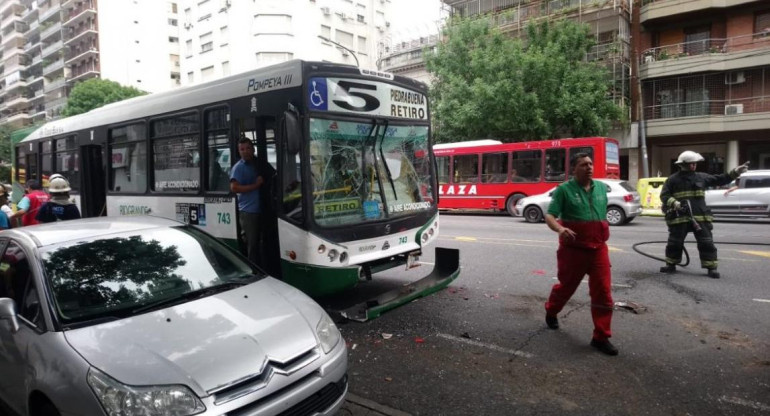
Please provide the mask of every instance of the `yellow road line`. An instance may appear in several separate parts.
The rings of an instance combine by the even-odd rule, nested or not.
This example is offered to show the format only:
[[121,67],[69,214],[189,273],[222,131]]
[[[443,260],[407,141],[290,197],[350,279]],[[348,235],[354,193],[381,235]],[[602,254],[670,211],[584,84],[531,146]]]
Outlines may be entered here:
[[763,257],[770,258],[770,251],[752,251],[750,250],[746,251],[742,250],[738,250],[738,252],[746,254],[758,256]]

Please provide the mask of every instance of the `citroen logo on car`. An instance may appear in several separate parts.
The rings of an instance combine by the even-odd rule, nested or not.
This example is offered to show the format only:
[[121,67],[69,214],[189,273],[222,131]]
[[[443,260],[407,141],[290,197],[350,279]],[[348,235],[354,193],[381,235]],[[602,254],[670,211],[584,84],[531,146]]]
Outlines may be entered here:
[[388,250],[390,247],[389,243],[387,241],[383,244],[382,248],[383,252],[385,250]]

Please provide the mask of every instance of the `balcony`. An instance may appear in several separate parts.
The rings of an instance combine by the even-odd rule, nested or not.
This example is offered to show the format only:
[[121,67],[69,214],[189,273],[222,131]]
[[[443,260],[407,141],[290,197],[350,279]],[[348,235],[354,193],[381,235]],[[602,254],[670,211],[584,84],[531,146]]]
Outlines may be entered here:
[[721,71],[766,65],[767,61],[765,53],[757,53],[758,50],[770,51],[770,32],[764,32],[727,38],[714,38],[682,43],[666,45],[646,50],[640,55],[640,75],[642,79],[691,73],[695,70],[699,72],[712,71]]
[[38,12],[39,10],[36,2],[32,2],[28,8],[23,12],[22,16],[22,20],[31,25],[38,22]]
[[58,34],[58,38],[61,38],[61,30],[62,26],[61,22],[56,22],[42,30],[40,36],[41,41],[44,41],[49,38]]
[[30,118],[26,111],[17,111],[1,118],[0,119],[0,124],[7,125],[13,127],[20,127],[29,124]]
[[31,37],[32,35],[36,34],[40,26],[38,21],[36,20],[34,21],[28,25],[28,28],[25,34],[27,37]]
[[722,9],[751,4],[759,5],[766,2],[766,0],[642,0],[642,6],[640,10],[640,22],[643,23],[653,20],[681,14],[687,14],[701,12],[710,9]]
[[42,57],[44,58],[62,49],[63,47],[63,42],[60,40],[56,42],[47,46],[43,47],[41,54]]
[[93,61],[90,63],[86,64],[79,67],[72,67],[72,71],[68,80],[68,81],[73,82],[78,82],[82,81],[99,76],[100,72],[99,64],[95,64]]
[[20,12],[14,12],[4,18],[0,22],[0,28],[5,28],[10,25],[16,22],[23,23],[22,18],[22,16]]
[[6,0],[0,7],[0,16],[4,15],[10,11],[10,12],[18,14],[22,14],[26,9],[19,0]]
[[21,32],[13,32],[2,36],[2,45],[4,46],[12,42],[17,45],[23,49],[24,45],[26,44],[26,40]]
[[45,106],[46,110],[50,112],[51,110],[55,109],[59,109],[65,105],[67,104],[67,97],[64,97],[53,100],[45,102]]
[[50,75],[63,69],[64,65],[64,61],[63,58],[59,58],[59,59],[43,67],[43,75],[46,76],[50,76]]
[[73,43],[83,41],[88,41],[91,37],[95,38],[97,36],[97,32],[94,24],[90,26],[70,35],[64,36],[65,45],[70,45]]
[[51,7],[43,11],[41,10],[39,13],[39,20],[41,23],[45,22],[50,19],[53,18],[54,21],[60,22],[61,20],[59,14],[61,10],[60,4],[53,4]]
[[71,65],[80,61],[85,61],[90,58],[94,58],[98,57],[98,50],[94,47],[84,50],[79,50],[75,49],[70,51],[65,57],[65,65]]
[[64,19],[65,21],[65,26],[70,27],[75,27],[81,22],[87,19],[96,19],[96,9],[89,5],[85,5],[87,6],[70,11]]
[[29,98],[23,95],[12,95],[8,97],[7,95],[4,103],[5,109],[11,110],[16,109],[21,109],[27,107],[29,104]]
[[44,86],[43,90],[46,94],[56,90],[63,87],[67,85],[67,80],[63,77],[62,77],[50,82],[49,82]]

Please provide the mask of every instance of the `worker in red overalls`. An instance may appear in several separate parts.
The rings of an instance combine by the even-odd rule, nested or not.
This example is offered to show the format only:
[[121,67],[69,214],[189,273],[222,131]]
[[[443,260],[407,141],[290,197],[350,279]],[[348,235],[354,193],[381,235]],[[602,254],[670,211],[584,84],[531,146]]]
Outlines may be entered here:
[[17,212],[13,214],[12,218],[22,217],[22,225],[24,226],[37,224],[39,223],[35,218],[40,207],[50,199],[49,195],[42,189],[42,187],[38,181],[34,179],[29,179],[26,184],[27,192],[26,194],[17,205]]
[[609,237],[609,228],[606,220],[607,202],[607,187],[603,182],[593,180],[593,161],[587,153],[576,153],[570,163],[573,175],[572,179],[558,186],[553,193],[546,218],[546,222],[550,229],[558,233],[560,243],[557,253],[558,283],[554,285],[545,306],[547,327],[558,330],[559,325],[557,316],[578,287],[584,276],[588,274],[589,292],[591,300],[591,312],[594,324],[593,336],[590,345],[608,355],[618,355],[618,350],[610,343],[612,314],[614,305],[611,294],[611,277],[607,241]]

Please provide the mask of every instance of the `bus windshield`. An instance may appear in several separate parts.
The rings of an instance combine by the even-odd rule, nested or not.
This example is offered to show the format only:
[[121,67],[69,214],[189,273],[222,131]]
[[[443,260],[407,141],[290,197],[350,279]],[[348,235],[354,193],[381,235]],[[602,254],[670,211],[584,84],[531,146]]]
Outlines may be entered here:
[[324,226],[348,225],[407,215],[431,209],[435,205],[431,165],[428,146],[428,127],[413,125],[386,126],[381,124],[312,118],[310,122],[310,157],[313,192],[314,217],[317,224]]

